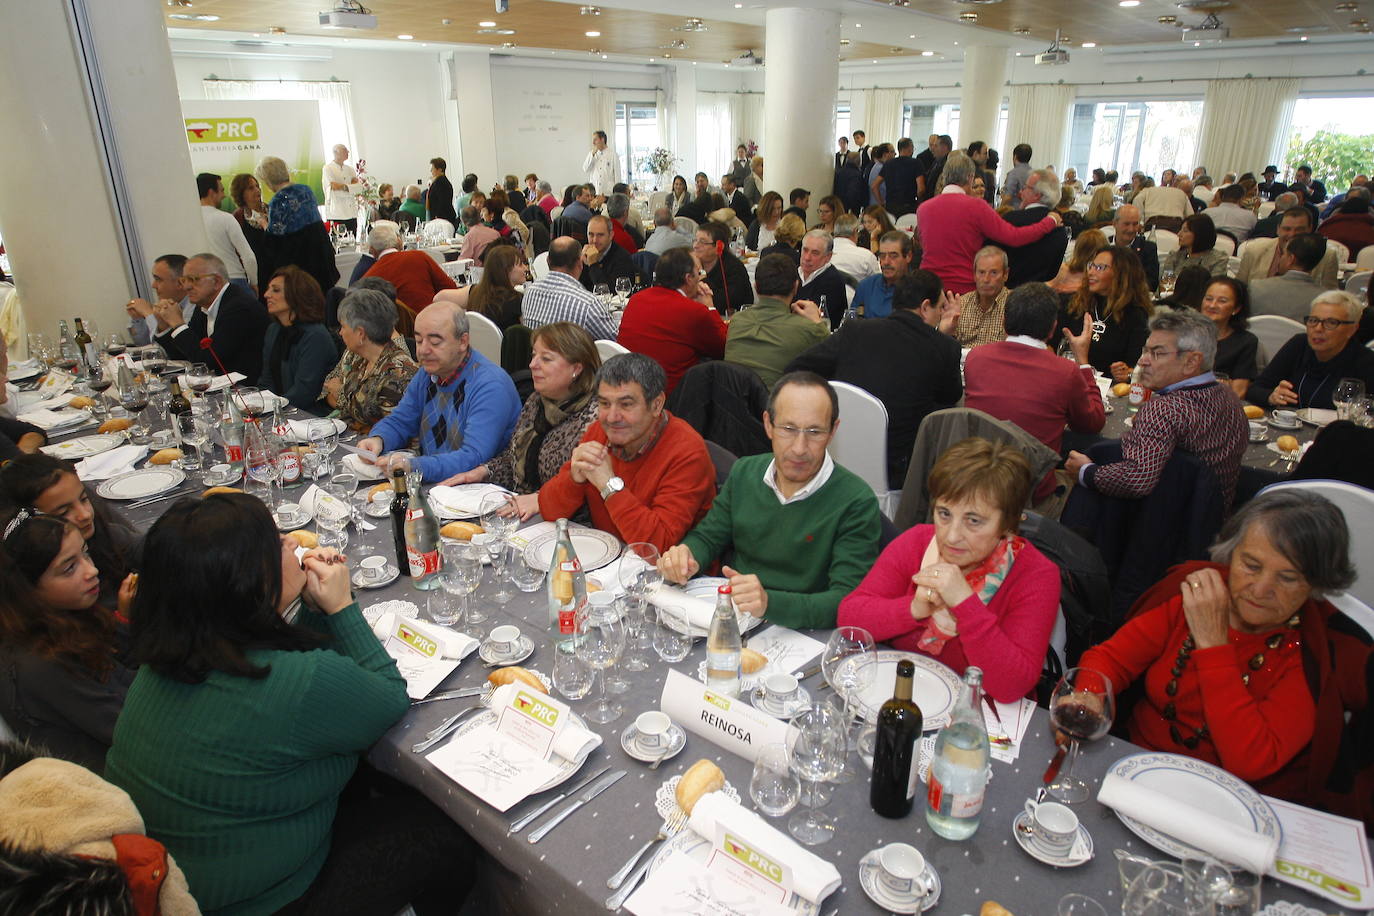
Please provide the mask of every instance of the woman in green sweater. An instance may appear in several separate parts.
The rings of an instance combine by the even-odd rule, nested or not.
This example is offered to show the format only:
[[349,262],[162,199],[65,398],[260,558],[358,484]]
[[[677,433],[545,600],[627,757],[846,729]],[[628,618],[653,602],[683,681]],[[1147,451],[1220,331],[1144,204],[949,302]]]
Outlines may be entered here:
[[[339,798],[365,751],[409,708],[405,682],[365,621],[350,592],[348,567],[334,550],[315,551],[298,563],[293,541],[280,537],[264,504],[241,493],[180,500],[149,530],[143,555],[147,558],[130,615],[134,653],[141,666],[127,696],[106,763],[106,778],[128,791],[145,820],[148,833],[166,845],[186,872],[192,892],[205,913],[248,914],[337,912],[392,914],[440,883],[450,906],[465,895],[475,854],[470,840],[437,809],[409,790],[380,800]],[[295,625],[283,617],[299,596],[305,601]]]

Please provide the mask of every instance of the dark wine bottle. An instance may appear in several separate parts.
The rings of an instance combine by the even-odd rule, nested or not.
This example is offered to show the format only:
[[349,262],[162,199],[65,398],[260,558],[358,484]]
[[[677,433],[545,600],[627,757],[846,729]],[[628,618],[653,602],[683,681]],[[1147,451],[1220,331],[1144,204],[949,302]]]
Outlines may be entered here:
[[168,408],[169,415],[179,415],[191,411],[191,405],[182,390],[179,377],[175,376],[170,379],[171,397]]
[[409,555],[407,549],[405,529],[409,505],[409,499],[405,472],[399,468],[392,473],[393,498],[390,508],[390,515],[393,528],[393,537],[398,569],[402,575],[410,575]]
[[920,709],[911,699],[914,665],[908,658],[898,662],[894,697],[882,704],[877,719],[870,796],[870,803],[876,813],[886,818],[902,818],[912,810],[918,778],[918,744],[922,737],[923,715]]

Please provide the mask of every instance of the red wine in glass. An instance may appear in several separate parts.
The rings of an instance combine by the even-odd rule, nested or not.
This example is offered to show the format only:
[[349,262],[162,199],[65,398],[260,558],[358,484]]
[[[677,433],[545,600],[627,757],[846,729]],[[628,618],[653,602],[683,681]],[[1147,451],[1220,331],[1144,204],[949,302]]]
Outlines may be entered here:
[[105,349],[109,357],[118,357],[126,352],[126,348],[124,345],[116,344],[111,344]]
[[1106,732],[1111,725],[1101,711],[1081,702],[1061,702],[1055,706],[1051,714],[1052,722],[1055,728],[1075,739],[1086,741],[1094,740]]
[[94,377],[88,381],[88,385],[94,392],[102,393],[109,389],[113,382],[107,377]]

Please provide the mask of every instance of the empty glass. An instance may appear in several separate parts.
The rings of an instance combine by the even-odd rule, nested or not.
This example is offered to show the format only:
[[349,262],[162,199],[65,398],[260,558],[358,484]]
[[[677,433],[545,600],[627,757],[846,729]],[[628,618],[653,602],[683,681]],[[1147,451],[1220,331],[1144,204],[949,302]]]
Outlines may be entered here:
[[482,571],[481,558],[476,549],[468,543],[444,543],[442,547],[443,560],[440,572],[440,583],[444,592],[462,597],[462,602],[456,616],[462,616],[466,621],[464,632],[475,637],[482,636],[481,623],[485,622],[486,616],[477,612],[469,598],[480,586]]
[[1341,378],[1333,391],[1332,400],[1337,413],[1337,419],[1344,420],[1352,419],[1352,407],[1365,397],[1366,392],[1363,380],[1356,378]]
[[592,294],[600,300],[604,305],[608,305],[611,297],[611,291],[609,285],[604,283],[596,283],[592,290]]
[[573,637],[557,642],[554,647],[553,685],[561,695],[570,700],[580,700],[591,691],[594,679],[594,672],[586,660],[577,651],[578,637]]
[[645,542],[627,544],[621,555],[618,578],[625,591],[627,608],[626,620],[629,633],[629,643],[622,667],[629,671],[647,670],[652,663],[648,650],[652,644],[653,617],[647,615],[647,596],[655,592],[662,582],[662,574],[658,568],[660,553],[653,544]]
[[773,743],[762,748],[755,762],[749,790],[751,798],[760,811],[771,818],[786,814],[797,805],[799,794],[799,779],[792,771],[789,751],[784,743]]
[[440,626],[449,627],[458,622],[461,615],[460,607],[452,595],[445,589],[440,590],[431,590],[427,597],[427,609],[428,615],[433,622]]
[[348,543],[349,537],[346,529],[341,529],[337,530],[327,530],[319,532],[318,541],[320,547],[331,547],[337,550],[341,553],[345,553]]
[[183,457],[178,463],[180,468],[187,471],[200,471],[202,464],[202,453],[211,438],[211,425],[206,418],[189,411],[174,415],[174,429],[184,446],[190,446],[194,451],[183,450]]
[[[822,669],[827,681],[835,690],[841,702],[849,748],[856,747],[856,736],[851,735],[852,726],[862,710],[856,700],[873,683],[876,673],[875,643],[871,634],[862,627],[838,627],[830,636],[822,656]],[[847,783],[859,778],[859,773],[848,763],[835,782]]]
[[590,667],[602,672],[599,700],[586,714],[587,719],[598,724],[603,724],[616,720],[623,713],[620,704],[611,702],[607,693],[606,672],[619,659],[625,643],[625,629],[618,609],[613,606],[601,606],[588,604],[578,623],[579,632],[575,650]]
[[1106,910],[1096,899],[1078,893],[1069,893],[1060,898],[1057,910],[1058,916],[1106,916]]
[[317,419],[309,422],[307,426],[307,436],[310,445],[319,457],[319,463],[315,470],[315,476],[327,474],[331,468],[331,457],[338,445],[338,433],[336,424],[333,420]]
[[[799,777],[812,785],[814,799],[815,789],[821,782],[835,778],[843,769],[847,751],[846,727],[842,716],[826,705],[822,703],[813,705],[799,713],[791,721],[797,732],[790,759],[791,768]],[[789,820],[788,829],[792,836],[805,845],[819,845],[833,838],[835,830],[835,818],[817,809],[813,800],[805,811],[798,812]]]
[[539,590],[544,584],[545,574],[542,570],[528,563],[522,552],[517,551],[510,570],[511,579],[519,590],[524,593],[531,593]]
[[662,661],[673,663],[683,660],[690,652],[693,640],[689,634],[689,624],[684,610],[679,607],[661,607],[657,609],[653,638],[653,647]]

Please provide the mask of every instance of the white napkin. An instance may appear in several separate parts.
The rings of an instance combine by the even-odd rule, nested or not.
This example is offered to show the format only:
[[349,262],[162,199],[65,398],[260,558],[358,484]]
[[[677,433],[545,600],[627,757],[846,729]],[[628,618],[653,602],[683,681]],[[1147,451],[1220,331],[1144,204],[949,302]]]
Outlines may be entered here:
[[228,376],[222,375],[218,375],[213,378],[207,391],[215,392],[230,387],[231,383],[236,384],[245,380],[246,376],[237,372],[232,372]]
[[715,843],[718,824],[752,845],[766,850],[769,857],[790,868],[794,893],[812,903],[818,903],[839,887],[842,877],[832,864],[807,850],[759,816],[718,791],[704,795],[696,802],[688,826],[709,842]]
[[[570,716],[560,716],[555,727],[555,734],[551,748],[553,754],[571,762],[580,763],[597,747],[603,742],[601,736],[575,724]],[[493,693],[490,704],[493,709],[499,709],[510,703],[513,695],[524,684],[508,684],[499,688]],[[562,704],[555,700],[558,705]]]
[[[477,640],[458,631],[416,618],[406,618],[406,623],[438,645],[443,658],[461,660],[477,648],[479,644]],[[396,615],[394,611],[387,611],[378,618],[373,626],[373,632],[380,639],[384,640],[394,631],[396,623]]]
[[133,470],[134,465],[148,454],[149,448],[145,445],[123,445],[94,456],[83,459],[76,464],[76,471],[81,481],[105,480]]
[[1097,798],[1099,802],[1154,829],[1167,834],[1180,842],[1201,850],[1219,859],[1241,866],[1257,874],[1265,874],[1273,865],[1279,842],[1277,837],[1267,837],[1207,813],[1185,799],[1171,797],[1152,790],[1137,782],[1109,772],[1104,779]]
[[492,493],[503,493],[508,492],[503,488],[493,484],[471,484],[460,487],[444,486],[434,486],[427,493],[432,505],[439,510],[446,510],[447,514],[465,517],[475,517],[479,515],[483,498]]
[[[293,439],[300,443],[309,443],[308,427],[310,423],[323,418],[312,418],[304,420],[289,420],[288,423]],[[337,419],[327,420],[334,424],[336,434],[341,433],[345,430],[346,426],[343,421]]]
[[677,607],[682,609],[693,627],[709,630],[714,612],[714,602],[692,596],[679,587],[665,583],[648,596],[647,600],[656,607]]
[[50,432],[90,421],[91,416],[88,410],[73,408],[64,408],[59,410],[41,409],[28,411],[19,415],[18,419]]
[[341,464],[358,475],[361,480],[383,480],[387,475],[375,465],[366,463],[357,454],[348,454],[342,459]]

